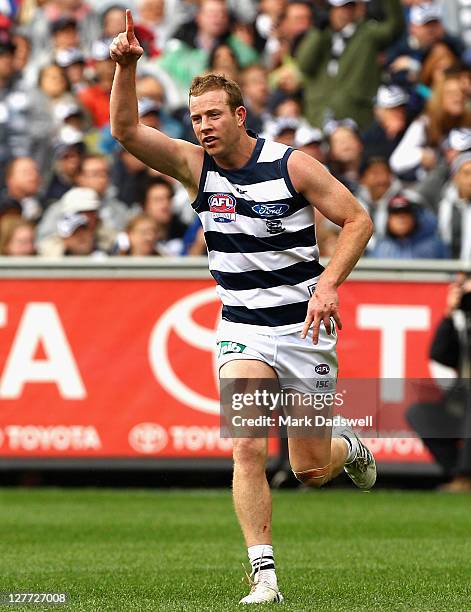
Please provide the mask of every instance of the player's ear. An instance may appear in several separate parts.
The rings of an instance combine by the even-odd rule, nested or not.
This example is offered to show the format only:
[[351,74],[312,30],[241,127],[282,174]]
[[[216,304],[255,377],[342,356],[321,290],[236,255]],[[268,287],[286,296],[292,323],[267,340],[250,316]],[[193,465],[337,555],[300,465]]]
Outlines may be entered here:
[[245,125],[247,113],[246,109],[244,106],[241,106],[237,107],[235,112],[237,120],[237,123],[239,127]]

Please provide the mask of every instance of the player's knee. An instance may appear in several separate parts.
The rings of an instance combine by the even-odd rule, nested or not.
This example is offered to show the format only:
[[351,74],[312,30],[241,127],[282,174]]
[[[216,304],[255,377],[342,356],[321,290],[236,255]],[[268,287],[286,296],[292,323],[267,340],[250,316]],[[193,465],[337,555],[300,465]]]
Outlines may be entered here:
[[255,469],[261,466],[264,470],[266,458],[266,440],[259,438],[241,438],[233,440],[233,458],[236,466],[245,469]]
[[330,472],[330,464],[319,468],[314,468],[306,470],[301,471],[297,471],[293,470],[293,474],[294,474],[298,481],[307,486],[315,488],[320,488],[329,480]]

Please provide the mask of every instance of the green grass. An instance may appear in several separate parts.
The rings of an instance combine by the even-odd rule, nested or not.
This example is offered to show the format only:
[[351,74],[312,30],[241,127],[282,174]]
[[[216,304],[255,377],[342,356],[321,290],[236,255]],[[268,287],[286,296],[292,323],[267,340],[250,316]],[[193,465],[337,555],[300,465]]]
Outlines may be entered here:
[[[71,603],[65,608],[76,611],[222,611],[241,610],[235,603],[248,591],[241,581],[245,551],[233,513],[229,491],[151,491],[0,489],[0,591],[68,591]],[[274,537],[279,579],[286,600],[281,610],[356,611],[362,610],[459,611],[471,610],[471,497],[428,493],[324,491],[308,492],[288,491],[274,493]],[[280,609],[274,604],[262,609]]]

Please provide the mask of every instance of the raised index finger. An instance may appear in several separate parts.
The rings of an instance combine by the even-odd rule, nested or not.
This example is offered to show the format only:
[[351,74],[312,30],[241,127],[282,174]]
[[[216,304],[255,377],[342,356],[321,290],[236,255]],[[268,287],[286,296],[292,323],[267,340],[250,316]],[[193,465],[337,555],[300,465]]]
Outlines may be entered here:
[[129,35],[134,35],[134,25],[133,20],[132,13],[130,9],[126,9],[125,17],[126,19],[126,34]]

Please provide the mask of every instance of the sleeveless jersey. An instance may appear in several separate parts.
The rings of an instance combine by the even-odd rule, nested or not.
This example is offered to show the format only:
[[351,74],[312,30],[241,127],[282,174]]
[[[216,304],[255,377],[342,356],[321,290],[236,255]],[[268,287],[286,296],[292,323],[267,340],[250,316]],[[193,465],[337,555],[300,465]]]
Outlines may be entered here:
[[231,170],[220,168],[206,151],[197,198],[192,205],[201,220],[208,250],[210,272],[217,283],[217,291],[223,304],[222,318],[235,323],[248,324],[261,333],[279,334],[290,333],[301,328],[307,312],[307,304],[323,268],[320,264],[315,232],[313,207],[294,187],[289,177],[287,163],[293,149],[282,144],[258,138],[252,155],[246,165],[239,169]]

